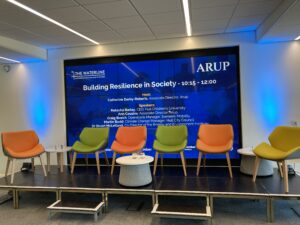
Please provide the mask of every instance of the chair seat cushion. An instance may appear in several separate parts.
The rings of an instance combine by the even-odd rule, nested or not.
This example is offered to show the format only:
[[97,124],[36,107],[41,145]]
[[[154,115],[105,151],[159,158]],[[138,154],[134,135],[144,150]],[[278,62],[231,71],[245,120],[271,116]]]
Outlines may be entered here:
[[134,145],[125,145],[120,143],[116,141],[114,141],[111,147],[112,150],[118,153],[123,154],[127,153],[131,153],[139,151],[143,149],[145,145],[145,141],[142,141],[141,143]]
[[12,150],[9,148],[6,149],[10,157],[15,158],[30,158],[38,156],[43,153],[45,152],[43,145],[39,144],[37,145],[31,149],[24,151],[16,152]]
[[87,145],[79,141],[77,141],[73,144],[72,149],[73,150],[80,153],[92,153],[100,150],[105,148],[106,146],[104,142],[96,146],[93,146]]
[[203,152],[212,154],[217,153],[225,153],[231,150],[232,149],[232,145],[233,143],[231,139],[227,144],[221,145],[216,146],[208,145],[202,141],[201,140],[197,140],[196,147],[198,150]]
[[258,157],[270,160],[279,161],[283,160],[289,156],[290,154],[290,152],[286,152],[275,148],[268,144],[264,142],[260,144],[252,151],[258,156]]
[[156,140],[155,139],[153,146],[154,149],[159,152],[172,153],[177,153],[185,149],[186,147],[187,142],[186,140],[182,143],[178,145],[167,145],[163,144]]

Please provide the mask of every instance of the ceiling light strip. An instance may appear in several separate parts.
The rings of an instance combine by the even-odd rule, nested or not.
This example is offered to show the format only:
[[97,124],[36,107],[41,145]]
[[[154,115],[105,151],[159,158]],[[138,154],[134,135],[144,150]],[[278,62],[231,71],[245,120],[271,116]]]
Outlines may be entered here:
[[300,36],[296,37],[298,38],[295,38],[296,41],[300,40]]
[[190,15],[189,4],[189,0],[182,0],[183,7],[184,11],[185,22],[186,26],[186,30],[187,36],[191,36],[192,35],[191,26]]
[[16,63],[22,63],[20,61],[14,60],[9,58],[3,57],[0,56],[0,61],[1,59],[4,60]]
[[58,26],[75,34],[93,43],[94,44],[99,45],[99,43],[78,32],[72,29],[49,17],[21,3],[17,1],[13,0],[6,0],[9,2],[25,10],[42,18]]

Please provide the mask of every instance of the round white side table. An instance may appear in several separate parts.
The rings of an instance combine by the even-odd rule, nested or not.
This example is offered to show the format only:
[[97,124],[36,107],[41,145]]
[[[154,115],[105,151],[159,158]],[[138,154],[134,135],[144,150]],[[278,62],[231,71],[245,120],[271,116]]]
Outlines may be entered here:
[[63,172],[63,168],[64,154],[65,153],[69,152],[72,148],[67,146],[60,146],[56,147],[50,147],[45,149],[46,154],[47,158],[47,171],[50,172],[50,153],[56,153],[57,155],[57,164],[60,169],[60,172]]
[[121,166],[120,170],[119,179],[119,183],[122,185],[130,187],[137,187],[146,185],[151,183],[152,181],[152,177],[149,163],[151,163],[154,159],[153,157],[144,155],[139,155],[141,156],[124,156],[117,159],[116,162]]
[[[242,148],[237,150],[238,153],[241,154],[241,161],[240,168],[240,172],[249,175],[253,175],[253,171],[255,160],[255,155],[253,152],[253,148],[251,147],[245,147],[247,148]],[[273,175],[274,171],[273,165],[272,165],[271,161],[262,159],[258,170],[257,176],[268,176]]]

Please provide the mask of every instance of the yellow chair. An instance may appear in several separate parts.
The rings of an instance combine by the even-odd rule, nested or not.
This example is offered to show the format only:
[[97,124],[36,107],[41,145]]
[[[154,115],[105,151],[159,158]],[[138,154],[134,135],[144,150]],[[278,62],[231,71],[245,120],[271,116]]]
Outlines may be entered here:
[[261,159],[276,161],[281,175],[284,179],[284,183],[285,193],[289,192],[288,179],[288,172],[286,160],[300,158],[300,127],[294,127],[280,126],[275,128],[269,137],[270,145],[264,142],[258,145],[253,151],[255,153],[256,157],[254,168],[253,178],[253,182],[255,182]]

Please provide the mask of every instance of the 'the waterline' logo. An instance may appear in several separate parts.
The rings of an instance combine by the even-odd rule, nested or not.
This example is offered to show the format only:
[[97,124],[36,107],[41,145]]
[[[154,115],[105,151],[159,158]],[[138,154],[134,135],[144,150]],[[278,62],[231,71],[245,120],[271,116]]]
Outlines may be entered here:
[[74,80],[81,79],[92,79],[101,78],[105,78],[105,70],[91,70],[87,71],[71,71],[72,75],[71,75]]
[[230,66],[230,62],[228,61],[224,61],[220,62],[214,62],[200,63],[197,69],[197,73],[202,72],[202,73],[207,72],[211,72],[226,71],[229,66]]

